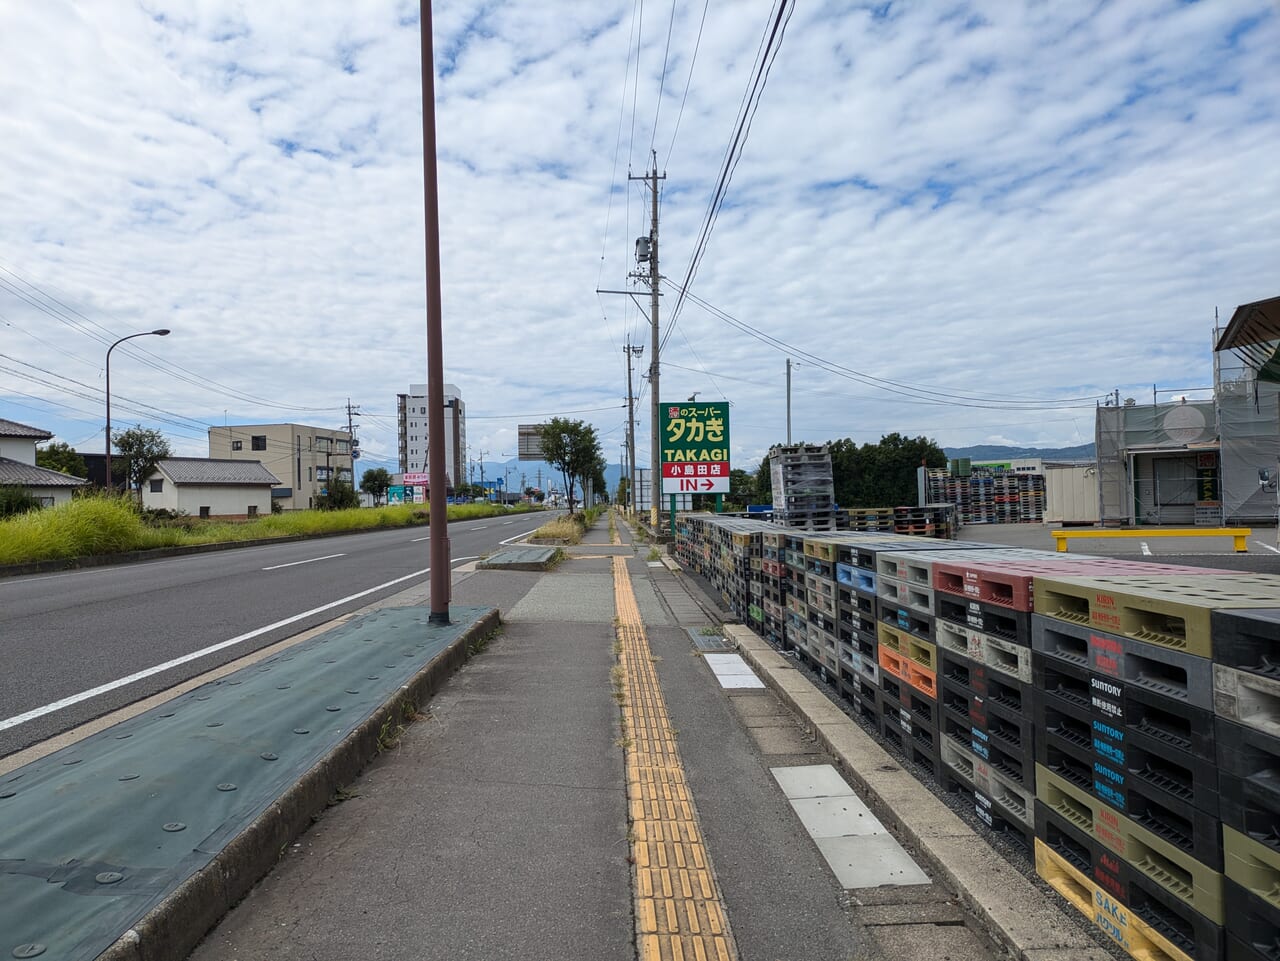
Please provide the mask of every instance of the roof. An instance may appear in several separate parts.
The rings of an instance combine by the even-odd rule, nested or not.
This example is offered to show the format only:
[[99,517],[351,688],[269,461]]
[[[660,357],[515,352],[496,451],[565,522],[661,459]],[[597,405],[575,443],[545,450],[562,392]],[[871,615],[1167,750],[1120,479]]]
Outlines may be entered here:
[[0,418],[0,437],[6,437],[29,438],[37,441],[50,439],[55,435],[41,429]]
[[65,487],[70,488],[88,485],[87,480],[44,468],[31,465],[8,458],[0,457],[0,485],[14,485],[28,488],[37,487]]
[[161,460],[157,466],[174,484],[224,485],[247,486],[275,486],[282,482],[258,461],[246,460],[174,457]]
[[1280,296],[1238,306],[1215,346],[1216,351],[1238,348],[1280,340]]

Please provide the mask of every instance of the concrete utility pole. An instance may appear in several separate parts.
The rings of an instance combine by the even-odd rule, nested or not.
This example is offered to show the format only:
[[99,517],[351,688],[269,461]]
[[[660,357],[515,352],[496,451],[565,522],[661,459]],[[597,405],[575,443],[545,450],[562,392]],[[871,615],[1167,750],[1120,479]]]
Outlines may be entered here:
[[430,551],[430,606],[429,623],[441,626],[450,623],[451,566],[447,522],[444,416],[444,393],[438,178],[436,147],[433,40],[431,0],[420,0],[420,23],[423,148],[428,384],[428,446]]
[[643,345],[631,345],[629,336],[625,349],[627,355],[628,373],[628,408],[627,442],[628,460],[628,511],[633,514],[635,510],[635,438],[634,427],[635,423],[634,400],[632,381],[632,358],[641,356],[644,350]]
[[[650,522],[656,532],[659,523],[662,487],[660,437],[659,290],[659,244],[658,181],[666,179],[666,174],[659,176],[656,166],[656,149],[653,153],[653,168],[643,177],[628,176],[628,180],[646,180],[651,192],[651,230],[648,239],[647,261],[649,266],[648,281],[650,292],[651,357],[649,372],[651,396],[651,455],[650,459],[651,481]],[[636,259],[640,259],[638,243]]]

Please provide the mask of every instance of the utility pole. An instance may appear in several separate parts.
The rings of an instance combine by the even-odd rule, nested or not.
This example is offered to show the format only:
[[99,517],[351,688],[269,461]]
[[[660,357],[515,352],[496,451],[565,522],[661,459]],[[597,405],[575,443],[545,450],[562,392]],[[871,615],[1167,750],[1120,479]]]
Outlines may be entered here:
[[348,416],[347,429],[349,437],[349,454],[351,462],[352,484],[353,489],[357,488],[355,462],[358,457],[358,443],[354,431],[354,418],[360,416],[359,405],[353,406],[349,397],[345,408]]
[[791,446],[792,441],[791,430],[791,373],[792,363],[789,357],[786,360],[786,435],[787,445]]
[[[639,177],[629,175],[628,180],[646,180],[651,193],[651,228],[645,253],[649,268],[648,279],[650,294],[651,352],[649,375],[651,395],[651,454],[650,459],[651,481],[650,523],[656,533],[659,523],[662,484],[661,471],[660,426],[659,299],[659,244],[658,181],[666,179],[666,174],[660,176],[656,170],[656,149],[653,153],[653,167],[646,175]],[[641,242],[637,240],[637,259],[641,264]]]
[[430,605],[429,624],[446,625],[450,623],[449,608],[451,589],[450,549],[447,526],[445,459],[442,307],[441,299],[438,176],[436,135],[432,7],[429,1],[419,4],[421,63],[424,189],[424,203],[428,392],[428,463],[430,500],[429,509]]
[[634,513],[635,467],[635,437],[634,428],[635,422],[633,384],[632,379],[632,358],[641,356],[644,350],[643,345],[631,345],[629,336],[625,349],[627,355],[628,373],[627,395],[628,401],[627,449],[628,453],[628,509],[630,513]]

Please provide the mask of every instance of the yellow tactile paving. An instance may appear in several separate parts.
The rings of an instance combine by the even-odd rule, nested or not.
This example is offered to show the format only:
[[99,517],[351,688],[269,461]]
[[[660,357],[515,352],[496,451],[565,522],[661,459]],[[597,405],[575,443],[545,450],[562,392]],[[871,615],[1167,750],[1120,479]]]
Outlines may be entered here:
[[736,961],[737,956],[710,861],[702,839],[677,746],[677,733],[672,729],[654,667],[654,663],[623,558],[613,558],[620,666],[629,815],[631,823],[631,853],[635,874],[637,942],[641,961]]

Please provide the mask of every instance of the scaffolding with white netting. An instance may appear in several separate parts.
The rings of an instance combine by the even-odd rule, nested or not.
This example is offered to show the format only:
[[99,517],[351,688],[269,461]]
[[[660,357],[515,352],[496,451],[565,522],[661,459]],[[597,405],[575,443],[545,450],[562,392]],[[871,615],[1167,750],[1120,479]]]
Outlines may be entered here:
[[1251,345],[1248,349],[1222,350],[1214,353],[1215,390],[1221,439],[1221,490],[1225,522],[1231,524],[1275,523],[1277,516],[1277,469],[1280,458],[1280,385],[1268,380],[1267,365],[1280,347],[1280,340]]

